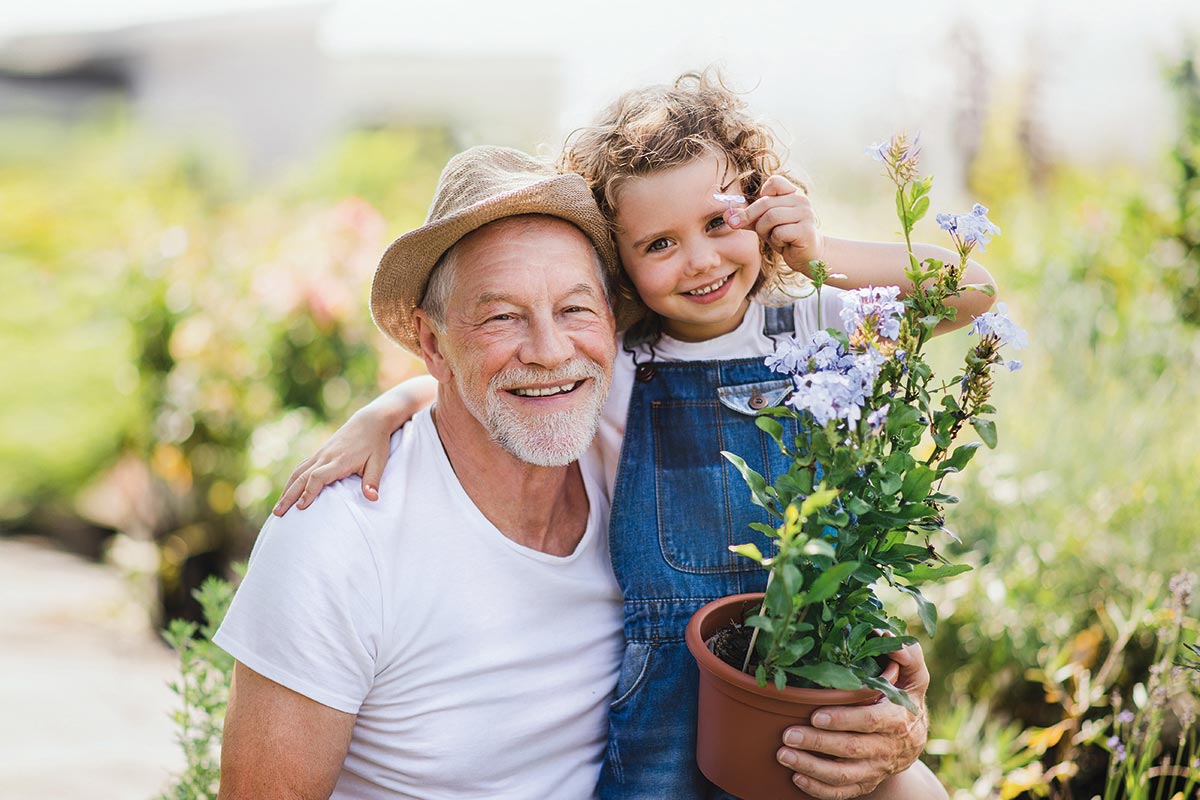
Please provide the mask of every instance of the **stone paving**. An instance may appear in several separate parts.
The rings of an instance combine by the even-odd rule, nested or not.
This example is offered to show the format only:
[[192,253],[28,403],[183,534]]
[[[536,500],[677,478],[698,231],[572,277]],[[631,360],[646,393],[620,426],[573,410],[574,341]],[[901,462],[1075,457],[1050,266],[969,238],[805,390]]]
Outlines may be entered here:
[[150,800],[167,785],[170,775],[183,767],[169,716],[176,702],[167,685],[176,672],[176,659],[150,626],[146,610],[135,600],[132,586],[115,569],[60,552],[31,537],[0,538],[0,800]]

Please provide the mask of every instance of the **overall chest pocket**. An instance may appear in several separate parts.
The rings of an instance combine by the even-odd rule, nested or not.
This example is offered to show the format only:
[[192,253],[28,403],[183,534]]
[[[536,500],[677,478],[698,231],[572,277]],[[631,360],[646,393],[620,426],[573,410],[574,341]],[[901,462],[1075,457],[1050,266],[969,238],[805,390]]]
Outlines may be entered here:
[[[659,542],[665,560],[673,568],[682,572],[707,574],[761,572],[761,566],[728,551],[729,546],[754,541],[766,554],[769,540],[747,526],[750,522],[774,523],[766,512],[751,503],[750,493],[738,471],[719,453],[724,450],[737,454],[771,483],[789,467],[774,441],[756,427],[754,417],[760,409],[781,403],[793,387],[790,379],[720,387],[711,400],[658,401],[652,404],[656,472],[655,477]],[[794,421],[782,419],[787,437],[796,435]]]

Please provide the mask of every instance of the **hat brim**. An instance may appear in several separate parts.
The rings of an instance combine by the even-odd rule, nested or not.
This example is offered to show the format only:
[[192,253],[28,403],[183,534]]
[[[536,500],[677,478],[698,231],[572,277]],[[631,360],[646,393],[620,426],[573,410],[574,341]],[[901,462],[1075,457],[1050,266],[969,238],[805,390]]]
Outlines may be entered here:
[[372,282],[370,305],[373,321],[388,337],[414,354],[421,355],[421,349],[413,319],[413,311],[418,307],[433,268],[446,251],[466,235],[487,224],[504,218],[523,215],[547,215],[557,217],[573,224],[585,233],[594,244],[606,267],[611,286],[617,273],[616,258],[611,236],[582,177],[568,172],[509,192],[492,196],[397,238],[383,254]]

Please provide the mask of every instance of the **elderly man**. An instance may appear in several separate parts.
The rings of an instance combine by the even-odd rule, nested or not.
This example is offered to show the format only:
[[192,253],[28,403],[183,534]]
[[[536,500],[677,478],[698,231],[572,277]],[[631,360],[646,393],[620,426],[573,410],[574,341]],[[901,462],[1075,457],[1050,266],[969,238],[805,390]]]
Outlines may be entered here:
[[[225,725],[221,798],[593,798],[623,649],[621,599],[609,562],[604,475],[589,447],[597,427],[615,352],[614,322],[607,289],[616,264],[604,220],[581,177],[558,174],[522,153],[501,148],[473,148],[447,164],[426,224],[394,242],[382,258],[372,290],[372,311],[382,331],[423,358],[436,383],[436,404],[394,435],[376,501],[368,501],[355,483],[334,483],[303,513],[270,519],[256,544],[249,571],[215,640],[237,660]],[[898,723],[898,708],[883,703],[879,708],[828,709],[827,729],[789,728],[779,755],[797,771],[824,770],[840,797],[852,797],[863,774],[874,775],[871,785],[908,765],[924,737],[920,718]],[[910,769],[885,782],[873,796],[928,798],[925,780]],[[902,653],[901,684],[922,697],[929,678],[918,652]]]
[[607,275],[614,260],[602,219],[581,177],[554,174],[517,151],[475,147],[448,164],[427,224],[393,242],[380,264],[371,295],[377,323],[394,339],[422,356],[438,383],[437,403],[394,436],[382,501],[366,503],[356,487],[334,485],[305,513],[271,520],[258,539],[248,573],[215,640],[237,660],[225,728],[221,798],[395,797],[586,798],[594,793],[622,645],[620,595],[608,561],[606,500],[599,465],[585,455],[597,427],[615,352],[614,322],[607,296]]

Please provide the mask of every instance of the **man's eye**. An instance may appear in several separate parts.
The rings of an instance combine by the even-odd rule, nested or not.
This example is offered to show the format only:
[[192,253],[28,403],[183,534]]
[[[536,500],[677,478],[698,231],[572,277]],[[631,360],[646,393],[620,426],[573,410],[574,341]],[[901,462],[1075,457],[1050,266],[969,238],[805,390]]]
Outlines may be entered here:
[[494,315],[488,318],[488,322],[500,321],[498,322],[511,321],[515,317],[511,314],[503,313],[501,314]]
[[669,246],[669,241],[665,238],[659,238],[650,243],[647,248],[647,252],[654,252],[662,250]]
[[706,230],[710,231],[725,225],[725,221],[723,216],[717,216],[709,221],[706,226]]

